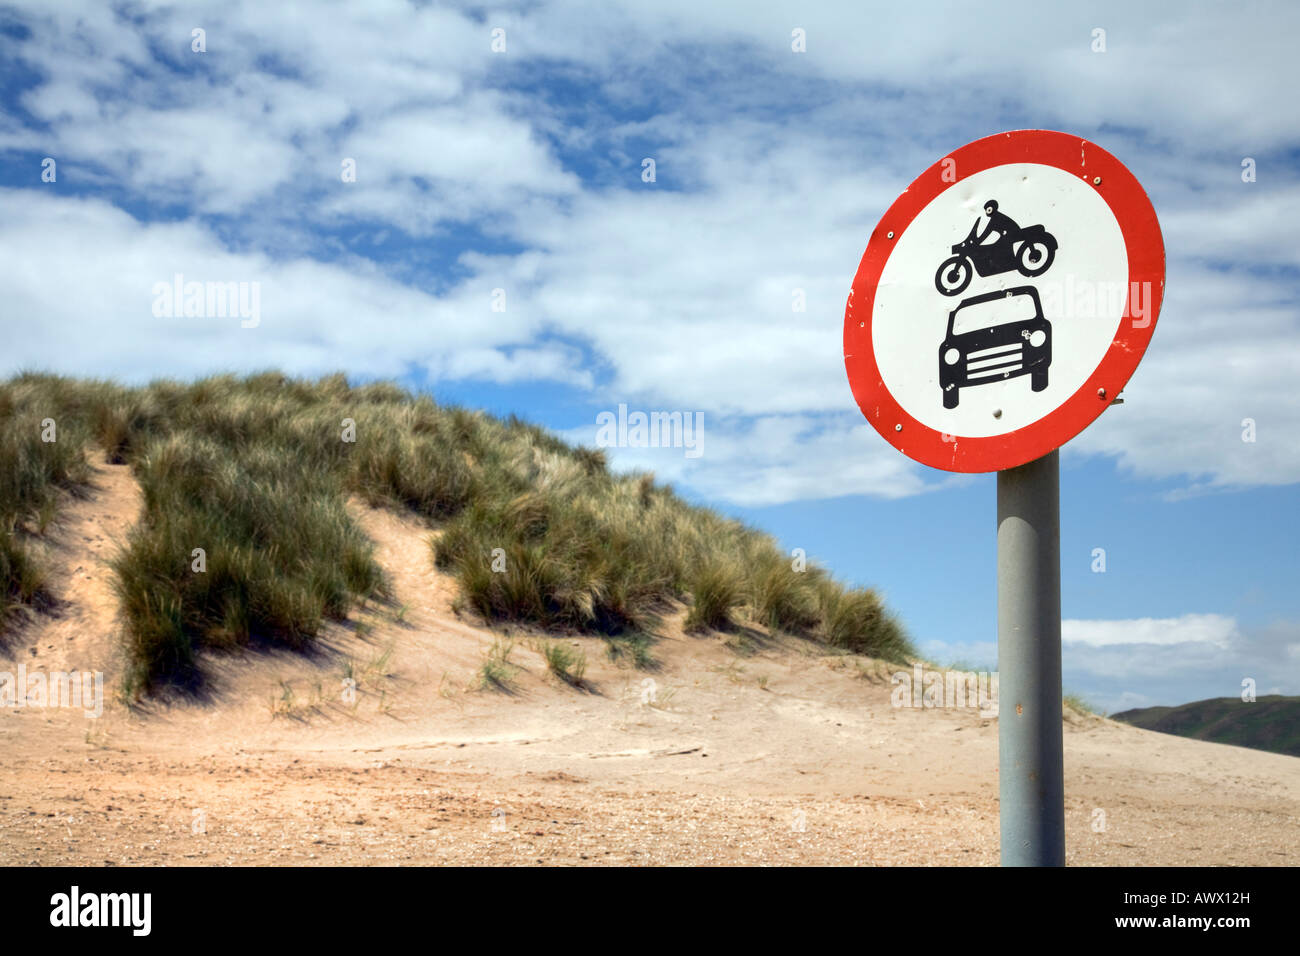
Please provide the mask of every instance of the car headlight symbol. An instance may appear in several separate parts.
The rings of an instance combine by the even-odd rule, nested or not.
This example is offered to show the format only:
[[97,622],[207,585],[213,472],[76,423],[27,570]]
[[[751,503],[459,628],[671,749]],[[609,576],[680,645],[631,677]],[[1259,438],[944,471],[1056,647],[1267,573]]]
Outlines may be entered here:
[[960,359],[960,353],[958,349],[954,348],[948,348],[944,354],[944,362],[949,365],[955,365]]
[[1046,332],[1042,328],[1031,333],[1028,340],[1031,346],[1037,348],[1042,347],[1046,340]]

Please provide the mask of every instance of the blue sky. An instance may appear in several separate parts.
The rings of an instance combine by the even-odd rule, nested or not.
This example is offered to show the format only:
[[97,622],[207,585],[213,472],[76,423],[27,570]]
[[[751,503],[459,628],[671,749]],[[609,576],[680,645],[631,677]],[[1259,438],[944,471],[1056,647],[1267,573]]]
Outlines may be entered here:
[[[307,376],[343,369],[356,379],[395,377],[447,400],[533,419],[576,441],[594,441],[597,414],[618,408],[703,413],[703,455],[688,459],[681,449],[610,449],[616,466],[650,468],[690,498],[758,524],[851,581],[880,588],[928,655],[990,666],[995,662],[994,476],[952,476],[905,460],[861,420],[844,377],[841,342],[844,303],[868,234],[886,208],[920,171],[965,142],[1005,129],[1045,127],[1086,136],[1122,159],[1144,184],[1160,217],[1168,256],[1167,297],[1153,342],[1125,397],[1062,452],[1062,572],[1066,686],[1108,710],[1237,694],[1245,677],[1262,692],[1300,693],[1300,600],[1296,589],[1300,454],[1298,250],[1300,128],[1293,122],[1300,15],[1289,5],[1102,4],[1054,11],[1041,4],[941,5],[684,3],[356,4],[351,5],[80,3],[0,5],[0,375],[28,366],[133,381],[272,367]],[[179,273],[194,281],[259,283],[260,319],[155,316],[153,287]],[[1106,549],[1106,572],[1092,571],[1094,548]],[[41,181],[44,158],[56,161],[56,181]],[[1244,418],[1255,420],[1256,441],[1241,441]],[[805,31],[806,52],[792,50],[793,30]],[[655,182],[642,180],[644,159],[655,160]]]

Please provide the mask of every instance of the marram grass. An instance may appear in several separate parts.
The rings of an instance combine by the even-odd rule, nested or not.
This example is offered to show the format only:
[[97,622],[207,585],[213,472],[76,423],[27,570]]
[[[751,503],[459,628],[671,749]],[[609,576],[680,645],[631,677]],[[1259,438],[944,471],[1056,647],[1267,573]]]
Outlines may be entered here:
[[[240,378],[219,375],[190,383],[159,381],[140,388],[27,373],[0,385],[0,624],[19,608],[38,608],[46,591],[29,543],[45,529],[61,492],[77,492],[88,480],[87,455],[131,466],[143,489],[143,512],[113,566],[123,613],[131,686],[136,692],[201,682],[200,651],[259,642],[297,648],[309,646],[327,620],[344,618],[355,601],[387,592],[369,542],[348,515],[346,500],[353,494],[372,505],[410,510],[443,529],[431,557],[459,580],[461,603],[488,621],[517,621],[556,631],[604,635],[640,648],[662,613],[685,602],[689,631],[725,629],[747,621],[865,654],[899,660],[914,654],[904,633],[873,591],[845,589],[818,567],[796,567],[768,535],[682,500],[647,474],[611,475],[601,451],[572,447],[535,424],[437,404],[387,382],[353,387],[339,374],[309,382],[271,372]],[[56,422],[58,441],[41,442],[41,422]]]

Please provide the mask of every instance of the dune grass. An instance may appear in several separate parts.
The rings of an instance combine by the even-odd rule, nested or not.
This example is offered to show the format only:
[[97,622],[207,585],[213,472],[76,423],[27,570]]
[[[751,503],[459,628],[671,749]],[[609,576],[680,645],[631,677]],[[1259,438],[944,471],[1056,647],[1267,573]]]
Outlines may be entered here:
[[585,651],[565,646],[562,642],[542,639],[537,644],[537,649],[542,656],[549,673],[566,683],[576,687],[583,687],[587,663]]
[[706,559],[698,564],[690,580],[691,605],[683,626],[688,633],[697,633],[702,631],[730,629],[734,624],[731,611],[740,604],[742,599],[742,580],[738,569],[729,561],[717,559]]
[[[462,603],[487,621],[515,621],[553,630],[604,635],[634,647],[637,664],[650,664],[643,637],[676,601],[685,602],[691,631],[725,629],[744,619],[856,652],[900,660],[913,654],[907,638],[873,591],[843,588],[818,567],[795,568],[770,537],[709,510],[689,505],[648,474],[612,475],[601,451],[570,446],[537,425],[436,403],[387,383],[353,386],[340,374],[308,382],[269,372],[242,378],[218,375],[187,384],[164,380],[139,388],[27,373],[0,385],[0,439],[6,452],[0,470],[0,516],[8,532],[0,542],[0,607],[40,601],[40,575],[22,542],[28,525],[42,525],[59,490],[85,482],[86,448],[133,468],[143,489],[144,512],[114,566],[126,624],[132,688],[141,693],[162,685],[200,682],[199,651],[263,641],[296,649],[309,645],[326,620],[344,618],[353,602],[385,593],[385,583],[364,536],[347,515],[346,498],[353,494],[373,505],[409,509],[443,529],[432,558],[458,578]],[[41,443],[39,422],[55,418],[61,441]]]
[[336,479],[324,472],[294,468],[288,448],[252,446],[233,453],[211,438],[177,434],[154,442],[136,463],[145,503],[143,519],[133,530],[128,547],[114,562],[117,589],[129,624],[130,657],[136,668],[135,680],[146,686],[159,674],[185,684],[197,680],[193,650],[196,645],[239,647],[257,638],[292,647],[303,647],[315,637],[324,619],[345,619],[354,598],[381,593],[383,582],[369,542],[347,515]]
[[510,658],[515,645],[513,641],[497,638],[486,654],[479,671],[479,688],[509,691],[513,688],[513,678],[519,667],[511,663]]
[[1083,716],[1094,716],[1098,715],[1097,709],[1090,704],[1083,696],[1073,693],[1065,693],[1063,696],[1063,706],[1065,710],[1072,711]]
[[49,597],[44,574],[30,545],[45,532],[56,511],[60,491],[80,492],[90,472],[84,453],[86,433],[71,421],[61,427],[39,389],[16,383],[0,390],[0,635],[18,614],[47,605]]

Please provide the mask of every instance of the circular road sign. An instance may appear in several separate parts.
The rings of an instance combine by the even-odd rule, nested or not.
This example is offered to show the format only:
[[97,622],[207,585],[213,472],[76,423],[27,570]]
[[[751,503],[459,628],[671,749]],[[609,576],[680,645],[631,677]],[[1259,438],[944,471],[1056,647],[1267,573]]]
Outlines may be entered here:
[[1048,454],[1081,432],[1118,396],[1142,358],[1155,328],[1164,289],[1164,246],[1155,211],[1135,176],[1111,154],[1082,138],[1055,131],[1024,130],[995,135],[967,144],[925,170],[891,206],[873,232],[855,277],[845,312],[844,355],[853,395],[866,418],[893,446],[916,461],[952,472],[989,472],[1015,467]]

